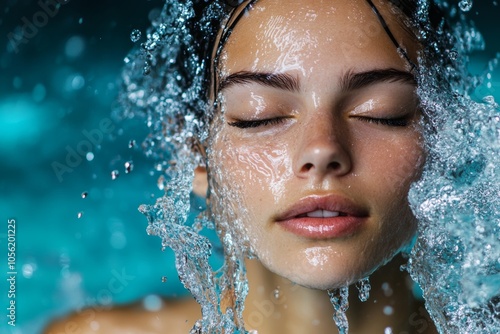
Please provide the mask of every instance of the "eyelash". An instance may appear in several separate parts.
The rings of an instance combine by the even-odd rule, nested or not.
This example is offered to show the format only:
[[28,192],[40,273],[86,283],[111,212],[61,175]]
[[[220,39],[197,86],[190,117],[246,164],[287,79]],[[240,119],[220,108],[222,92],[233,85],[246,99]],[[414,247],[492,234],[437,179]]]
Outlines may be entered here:
[[254,120],[241,120],[232,122],[228,122],[228,125],[231,126],[243,129],[250,128],[256,128],[261,126],[274,125],[278,124],[284,121],[286,119],[284,118],[270,118],[272,119]]
[[408,126],[409,122],[406,118],[395,118],[391,119],[381,118],[361,117],[355,117],[363,121],[370,123],[378,124],[393,127],[404,127]]
[[[232,122],[228,122],[228,125],[242,129],[253,128],[270,125],[275,125],[281,123],[286,118],[270,118],[272,119],[254,120],[241,120]],[[389,119],[381,118],[359,117],[355,117],[365,122],[377,124],[386,126],[395,127],[404,127],[408,126],[408,120],[404,118],[399,118]]]

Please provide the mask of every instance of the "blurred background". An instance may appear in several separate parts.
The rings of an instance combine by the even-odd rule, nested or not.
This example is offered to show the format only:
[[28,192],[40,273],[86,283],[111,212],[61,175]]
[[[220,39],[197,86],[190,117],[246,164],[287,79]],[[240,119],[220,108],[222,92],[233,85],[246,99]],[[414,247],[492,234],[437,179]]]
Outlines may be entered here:
[[[3,0],[0,12],[0,252],[1,333],[39,333],[50,320],[85,307],[105,306],[143,300],[154,307],[157,296],[178,296],[187,294],[177,279],[172,252],[161,252],[160,238],[146,235],[147,220],[136,210],[141,203],[152,204],[163,192],[156,186],[159,175],[154,168],[154,161],[146,159],[139,146],[149,131],[140,119],[119,122],[111,116],[120,86],[120,72],[125,56],[135,45],[131,40],[131,33],[135,28],[142,32],[141,42],[151,19],[158,15],[163,3],[159,0],[114,1],[52,0],[47,1]],[[500,9],[496,1],[475,1],[469,14],[483,33],[487,44],[487,50],[474,55],[471,70],[477,73],[485,70],[487,61],[500,51],[499,26]],[[16,234],[15,270],[16,274],[16,327],[8,326],[6,316],[11,298],[6,297],[9,290],[7,246],[8,220],[15,220]],[[480,96],[491,94],[500,99],[500,73],[498,68],[477,91]],[[197,207],[203,205],[201,198],[193,198]],[[56,2],[64,3],[56,8]]]

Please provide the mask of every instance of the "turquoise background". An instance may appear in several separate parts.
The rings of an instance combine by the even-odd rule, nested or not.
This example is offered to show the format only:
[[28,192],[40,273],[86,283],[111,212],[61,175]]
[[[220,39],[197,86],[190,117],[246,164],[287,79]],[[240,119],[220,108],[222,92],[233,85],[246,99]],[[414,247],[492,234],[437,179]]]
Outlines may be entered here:
[[[129,38],[133,28],[144,32],[149,23],[148,17],[157,16],[163,1],[94,1],[70,0],[40,26],[25,43],[13,48],[12,40],[26,21],[43,23],[42,9],[37,1],[7,0],[0,10],[0,277],[1,333],[38,333],[50,319],[84,307],[126,303],[138,300],[148,295],[177,296],[186,294],[178,280],[171,251],[161,252],[160,238],[146,235],[146,219],[136,210],[140,204],[150,203],[163,194],[156,185],[158,174],[154,168],[154,161],[146,159],[139,145],[148,130],[141,120],[117,121],[110,116],[120,85],[120,70],[125,56],[134,45]],[[499,8],[487,0],[475,5],[469,14],[484,33],[488,47],[487,51],[474,55],[473,71],[480,71],[500,47]],[[10,217],[16,220],[16,328],[8,326],[6,318],[7,296],[7,221]],[[498,69],[489,81],[480,88],[479,95],[493,94],[500,98],[500,77]],[[125,173],[126,161],[133,161],[133,171]],[[114,169],[120,172],[119,177],[112,181],[111,173]],[[78,153],[91,149],[93,157]],[[129,148],[130,140],[136,140],[136,146]],[[202,205],[202,200],[193,198],[197,206]],[[88,139],[87,133],[92,133],[94,142]]]

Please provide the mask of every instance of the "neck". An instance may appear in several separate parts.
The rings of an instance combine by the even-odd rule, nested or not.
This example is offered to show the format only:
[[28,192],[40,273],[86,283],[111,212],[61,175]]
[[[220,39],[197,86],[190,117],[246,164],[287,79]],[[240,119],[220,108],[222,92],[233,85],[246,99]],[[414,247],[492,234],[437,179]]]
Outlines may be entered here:
[[[249,292],[245,305],[244,318],[247,330],[256,330],[261,334],[284,332],[292,334],[297,333],[336,333],[337,329],[333,320],[333,309],[326,291],[311,289],[300,286],[267,270],[258,260],[246,260],[247,272],[249,284]],[[351,333],[384,333],[385,328],[390,327],[396,332],[422,329],[425,321],[425,329],[432,327],[432,323],[424,316],[425,311],[421,305],[412,298],[411,283],[407,274],[399,269],[400,265],[405,262],[399,257],[387,265],[381,268],[371,276],[370,280],[372,288],[369,300],[363,303],[359,301],[356,288],[351,287],[349,300],[350,304],[347,314]],[[411,328],[413,318],[413,324],[418,323],[420,328]],[[415,322],[414,315],[422,322]]]
[[332,319],[332,307],[326,292],[324,291],[305,288],[294,283],[269,271],[257,260],[247,260],[247,272],[249,283],[249,293],[245,305],[244,317],[247,330],[257,330],[260,334],[284,332],[292,334],[299,333],[315,332],[335,333],[335,325]]

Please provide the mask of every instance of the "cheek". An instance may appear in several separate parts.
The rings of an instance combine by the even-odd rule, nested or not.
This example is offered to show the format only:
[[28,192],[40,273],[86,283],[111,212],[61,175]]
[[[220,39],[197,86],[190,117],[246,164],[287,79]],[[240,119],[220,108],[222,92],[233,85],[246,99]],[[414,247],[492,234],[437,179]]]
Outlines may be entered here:
[[[246,140],[242,139],[230,138],[230,135],[226,135],[225,145],[219,145],[221,173],[229,186],[239,184],[242,195],[246,201],[259,199],[274,202],[283,196],[286,188],[285,185],[291,176],[291,163],[287,145],[282,145],[275,143],[263,145],[255,144],[249,144]],[[267,139],[262,141],[270,141]]]
[[369,163],[365,166],[371,182],[381,195],[385,197],[389,195],[401,197],[405,200],[410,184],[419,176],[424,159],[424,156],[421,141],[417,134],[408,134],[381,141],[374,140],[365,144],[361,151],[366,153],[366,161]]

